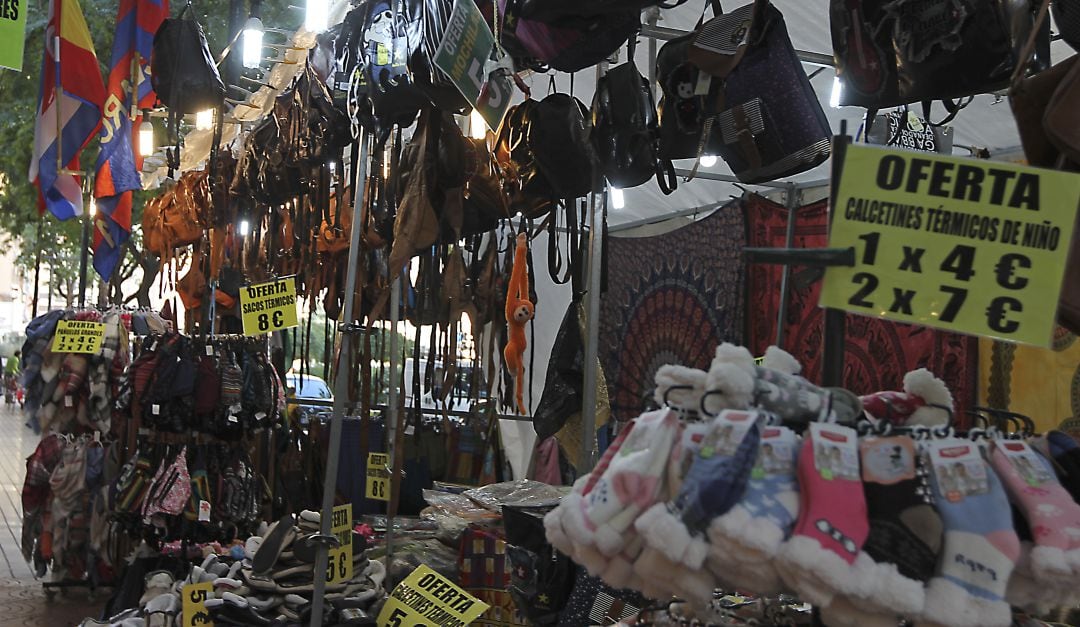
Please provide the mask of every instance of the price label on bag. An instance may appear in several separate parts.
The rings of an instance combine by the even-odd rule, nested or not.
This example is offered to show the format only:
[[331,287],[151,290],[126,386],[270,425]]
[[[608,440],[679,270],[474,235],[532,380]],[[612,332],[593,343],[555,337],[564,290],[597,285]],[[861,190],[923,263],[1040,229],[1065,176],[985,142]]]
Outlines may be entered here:
[[353,565],[352,532],[352,507],[350,503],[333,507],[331,533],[337,537],[340,546],[329,550],[328,559],[327,583],[337,583],[351,580],[354,575]]
[[243,330],[245,335],[260,335],[298,326],[297,302],[295,278],[290,276],[267,282],[241,287],[239,291]]
[[72,353],[97,354],[101,352],[105,333],[105,324],[97,322],[66,320],[58,321],[51,346],[51,350],[55,353]]
[[389,463],[389,455],[382,453],[369,453],[367,461],[365,496],[370,499],[385,501],[389,501],[389,484],[390,474],[386,469]]
[[848,146],[838,191],[833,189],[835,206],[828,245],[835,248],[854,248],[856,260],[854,267],[828,267],[819,304],[860,314],[1033,345],[1050,346],[1080,195],[1080,175],[989,161],[929,155],[858,145]]
[[182,587],[182,610],[183,618],[182,623],[183,627],[204,627],[215,625],[205,607],[205,601],[210,598],[214,598],[213,582],[203,582],[205,583],[188,584]]
[[483,614],[490,606],[471,595],[426,565],[421,565],[393,589],[376,621],[380,626],[399,627],[418,627],[423,626],[462,627],[471,623]]

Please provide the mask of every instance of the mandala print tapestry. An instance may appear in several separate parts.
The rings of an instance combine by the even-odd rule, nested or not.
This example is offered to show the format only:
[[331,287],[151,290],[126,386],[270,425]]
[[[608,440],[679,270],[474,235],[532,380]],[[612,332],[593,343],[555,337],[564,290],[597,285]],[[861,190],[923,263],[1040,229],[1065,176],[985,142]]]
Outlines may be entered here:
[[[957,409],[971,408],[974,404],[978,369],[978,338],[868,317],[849,314],[846,318],[846,342],[843,385],[858,394],[901,389],[904,373],[924,366],[944,380],[952,392]],[[822,350],[823,310],[817,306],[822,274],[820,270],[795,266],[791,273],[788,310],[785,320],[783,348],[793,354],[803,365],[803,375],[812,382],[819,382]],[[782,266],[754,264],[749,267],[747,333],[749,348],[758,355],[775,342],[782,270]],[[760,196],[748,195],[745,201],[748,247],[785,247],[788,216],[787,209]],[[798,209],[794,243],[795,248],[818,248],[827,246],[828,202],[824,200]]]
[[732,201],[704,219],[662,235],[642,238],[610,237],[607,243],[607,290],[602,297],[600,323],[600,358],[607,380],[613,417],[621,421],[635,418],[652,404],[655,371],[663,364],[676,364],[707,370],[720,341],[742,343],[744,276],[742,253],[745,231],[741,201]]

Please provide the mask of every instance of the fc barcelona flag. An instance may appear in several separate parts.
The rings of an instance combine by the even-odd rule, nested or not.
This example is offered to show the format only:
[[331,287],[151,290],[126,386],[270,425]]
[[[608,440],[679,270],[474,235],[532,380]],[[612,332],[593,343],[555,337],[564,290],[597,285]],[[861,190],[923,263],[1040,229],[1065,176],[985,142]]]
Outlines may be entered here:
[[51,0],[50,5],[34,142],[29,177],[39,191],[39,206],[43,212],[46,208],[61,221],[83,214],[80,178],[63,170],[79,170],[79,154],[97,132],[101,121],[101,110],[105,91],[89,31],[77,0]]
[[141,111],[153,107],[156,97],[151,87],[149,69],[154,35],[169,12],[168,0],[120,0],[101,130],[101,150],[98,157],[94,194],[97,199],[97,211],[93,228],[94,267],[104,280],[108,281],[122,257],[122,246],[130,237],[132,217],[132,190],[141,189],[140,174],[142,160],[136,149],[137,136],[133,132],[141,121]]

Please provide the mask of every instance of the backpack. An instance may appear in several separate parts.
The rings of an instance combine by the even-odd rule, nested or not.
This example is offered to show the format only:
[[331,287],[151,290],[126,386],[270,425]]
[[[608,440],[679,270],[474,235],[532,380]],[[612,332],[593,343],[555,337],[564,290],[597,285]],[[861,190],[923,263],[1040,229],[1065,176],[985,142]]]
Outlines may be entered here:
[[598,80],[592,107],[592,131],[590,138],[604,176],[613,187],[627,189],[643,184],[655,175],[661,190],[666,194],[673,192],[678,184],[671,161],[659,158],[660,138],[658,118],[651,87],[648,80],[641,76],[633,61],[611,69]]
[[208,109],[216,109],[224,103],[225,87],[218,72],[201,27],[197,21],[186,16],[193,10],[189,2],[176,18],[166,18],[154,35],[151,60],[151,83],[160,101],[168,107],[171,113],[188,114]]
[[526,18],[546,22],[556,22],[562,19],[578,16],[591,16],[615,14],[631,11],[639,12],[650,7],[657,6],[666,9],[674,8],[683,4],[688,0],[673,0],[669,2],[665,2],[658,0],[589,0],[585,2],[578,0],[520,0],[520,14]]
[[[597,16],[582,17],[578,16],[564,18],[551,24],[522,16],[522,0],[499,0],[499,12],[502,22],[499,41],[515,60],[526,58],[534,59],[558,71],[575,72],[597,64],[605,60],[630,38],[640,28],[640,10],[632,8]],[[530,69],[535,69],[536,64],[524,63]]]

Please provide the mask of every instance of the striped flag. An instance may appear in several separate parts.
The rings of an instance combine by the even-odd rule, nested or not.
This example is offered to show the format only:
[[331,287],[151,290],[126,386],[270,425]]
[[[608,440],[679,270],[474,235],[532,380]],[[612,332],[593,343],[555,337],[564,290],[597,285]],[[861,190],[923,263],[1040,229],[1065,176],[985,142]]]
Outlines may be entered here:
[[80,176],[58,171],[62,169],[79,170],[79,154],[97,132],[101,123],[101,110],[104,99],[104,87],[89,31],[77,0],[51,0],[35,133],[29,177],[39,190],[39,209],[49,211],[61,221],[83,214]]
[[168,0],[120,0],[101,130],[101,150],[98,156],[94,193],[97,200],[97,214],[94,218],[93,243],[95,270],[107,282],[122,258],[122,246],[130,237],[132,217],[132,190],[141,189],[140,174],[142,159],[136,148],[137,134],[133,132],[141,121],[141,110],[153,107],[156,98],[148,75],[154,35],[169,12]]

